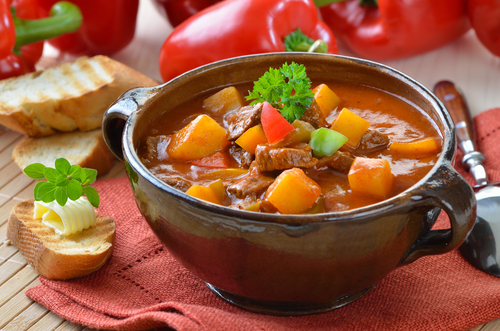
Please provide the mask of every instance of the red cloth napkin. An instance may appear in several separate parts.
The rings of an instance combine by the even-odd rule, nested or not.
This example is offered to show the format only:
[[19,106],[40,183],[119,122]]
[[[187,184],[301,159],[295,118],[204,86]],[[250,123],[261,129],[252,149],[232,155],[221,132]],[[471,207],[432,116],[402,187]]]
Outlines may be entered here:
[[[42,284],[28,290],[25,294],[67,320],[95,328],[131,330],[148,329],[165,326],[178,330],[355,330],[466,330],[500,317],[500,279],[475,269],[456,251],[444,255],[424,257],[409,265],[396,269],[376,285],[374,289],[360,299],[344,307],[322,314],[299,317],[280,317],[251,313],[228,304],[209,290],[204,283],[176,262],[153,234],[138,211],[126,177],[95,182],[102,199],[100,212],[116,219],[116,246],[113,256],[102,269],[86,277],[67,281],[53,281],[40,277]],[[486,156],[486,165],[490,181],[500,181],[500,168],[494,164],[500,157],[500,107],[481,114],[474,119],[477,136],[477,146]],[[446,227],[446,217],[439,217],[435,227]],[[474,184],[469,175],[460,168],[461,173]]]

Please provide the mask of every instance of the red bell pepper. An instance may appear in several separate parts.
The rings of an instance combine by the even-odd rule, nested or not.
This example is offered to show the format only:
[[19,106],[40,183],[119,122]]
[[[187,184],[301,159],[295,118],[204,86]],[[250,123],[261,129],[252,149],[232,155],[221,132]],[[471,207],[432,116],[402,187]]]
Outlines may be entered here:
[[[328,53],[338,53],[335,38],[331,31],[318,17],[317,8],[312,0],[225,0],[209,7],[192,16],[177,27],[164,42],[160,53],[159,62],[162,78],[166,81],[196,67],[216,61],[232,57],[258,53],[281,52],[287,49],[304,50],[304,45],[320,39],[326,44]],[[306,43],[298,42],[294,44],[295,38],[288,38],[293,46],[285,46],[284,39],[298,29],[302,30],[303,36],[296,39]]]
[[323,19],[335,34],[337,38],[346,44],[353,52],[362,57],[379,60],[398,59],[424,53],[440,47],[456,39],[469,30],[470,26],[467,16],[467,0],[378,0],[378,5],[363,5],[357,0],[350,0],[331,4],[320,8]]
[[283,139],[291,132],[295,130],[295,127],[290,124],[272,105],[265,101],[263,105],[261,116],[261,123],[266,137],[269,144],[273,144]]
[[[63,53],[78,55],[82,54],[93,55],[101,54],[106,55],[112,55],[127,46],[133,39],[135,32],[139,2],[139,0],[68,0],[79,7],[83,16],[83,22],[81,28],[74,33],[67,34],[50,40],[48,43]],[[43,14],[46,16],[52,5],[59,0],[38,0],[42,9]]]
[[[43,49],[43,40],[51,38],[78,29],[81,23],[82,18],[79,9],[75,6],[61,1],[52,7],[49,18],[41,19],[37,0],[14,0],[12,1],[0,0],[0,13],[2,21],[0,21],[0,30],[2,34],[2,39],[0,49],[0,79],[3,79],[20,75],[35,70],[35,65],[42,55]],[[3,40],[4,34],[8,40]]]
[[468,0],[468,13],[470,21],[478,38],[487,49],[497,56],[500,56],[500,0]]
[[220,1],[221,0],[154,0],[153,3],[160,14],[166,18],[173,27],[177,26],[188,18],[207,7],[208,7]]

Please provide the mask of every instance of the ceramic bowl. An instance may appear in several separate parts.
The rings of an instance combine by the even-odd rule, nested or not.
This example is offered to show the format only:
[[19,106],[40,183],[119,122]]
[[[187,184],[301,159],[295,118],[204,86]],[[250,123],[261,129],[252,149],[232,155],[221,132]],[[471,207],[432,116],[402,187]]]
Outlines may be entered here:
[[[295,315],[323,312],[343,306],[363,296],[385,276],[397,267],[410,263],[423,256],[446,253],[457,248],[464,240],[475,220],[475,199],[471,187],[453,168],[451,164],[455,151],[455,133],[451,118],[439,100],[423,86],[409,77],[389,67],[366,60],[333,55],[298,53],[272,53],[234,58],[203,66],[156,87],[130,90],[108,109],[103,119],[103,132],[108,145],[115,155],[124,161],[137,204],[147,223],[172,255],[222,298],[236,305],[252,311],[272,314]],[[373,86],[405,98],[425,111],[435,122],[444,138],[443,150],[433,169],[420,181],[399,195],[376,204],[354,210],[310,215],[279,215],[242,211],[203,202],[171,187],[156,178],[141,162],[136,152],[139,138],[152,119],[199,94],[213,88],[257,80],[270,67],[280,67],[283,63],[292,61],[306,65],[309,78],[316,81],[334,79]],[[450,218],[450,229],[430,230],[442,209]]]

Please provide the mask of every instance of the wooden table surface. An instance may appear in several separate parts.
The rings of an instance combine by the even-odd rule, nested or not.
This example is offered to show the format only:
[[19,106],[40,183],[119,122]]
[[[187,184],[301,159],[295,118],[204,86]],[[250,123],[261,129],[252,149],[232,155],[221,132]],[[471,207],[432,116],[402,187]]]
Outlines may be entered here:
[[[12,208],[17,202],[33,197],[34,181],[23,174],[21,170],[12,160],[11,154],[14,146],[24,137],[20,134],[0,127],[0,331],[9,330],[91,330],[90,328],[68,322],[25,296],[25,290],[39,283],[38,276],[15,247],[6,243],[6,229],[8,216]],[[383,62],[399,70],[420,82],[431,90],[437,81],[445,79],[454,81],[464,92],[469,102],[473,116],[492,107],[500,107],[500,58],[491,55],[479,42],[471,30],[463,37],[440,49],[423,55],[401,60]],[[112,57],[160,82],[161,78],[158,69],[157,56],[164,40],[171,33],[172,28],[155,10],[150,1],[141,1],[136,36],[130,45]],[[124,166],[116,160],[114,168],[102,178],[125,176]],[[500,319],[472,329],[484,331],[500,330]],[[340,45],[340,55],[354,55]],[[53,49],[46,48],[46,56],[57,56]]]

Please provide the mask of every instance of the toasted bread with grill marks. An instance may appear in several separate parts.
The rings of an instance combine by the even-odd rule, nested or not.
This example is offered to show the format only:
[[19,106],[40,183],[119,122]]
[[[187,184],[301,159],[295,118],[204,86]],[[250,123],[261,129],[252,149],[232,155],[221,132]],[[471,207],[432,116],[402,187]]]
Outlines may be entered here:
[[50,279],[62,280],[85,276],[101,268],[112,255],[115,239],[115,224],[113,219],[108,217],[97,217],[96,225],[80,232],[69,236],[61,236],[56,234],[54,230],[43,224],[41,220],[34,219],[34,200],[30,199],[19,203],[15,205],[9,217],[7,228],[7,236],[25,257],[31,266],[41,275]]
[[121,63],[101,55],[90,57],[81,57],[72,62],[62,64],[45,70],[7,79],[0,81],[0,124],[20,133],[35,137],[47,136],[60,131],[65,132],[77,130],[86,131],[101,127],[103,113],[124,92],[135,87],[156,86],[157,82]]
[[100,129],[96,129],[88,132],[75,131],[67,133],[61,133],[45,137],[33,138],[35,137],[26,137],[17,144],[12,153],[12,157],[16,164],[22,169],[33,163],[41,163],[46,166],[53,167],[57,158],[62,157],[66,158],[71,164],[79,165],[85,168],[91,168],[97,170],[99,176],[108,172],[114,164],[114,157],[108,148],[105,143]]

